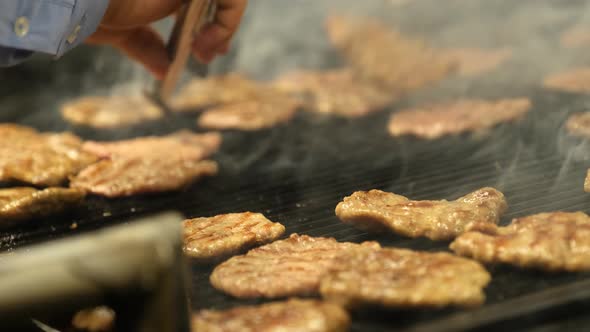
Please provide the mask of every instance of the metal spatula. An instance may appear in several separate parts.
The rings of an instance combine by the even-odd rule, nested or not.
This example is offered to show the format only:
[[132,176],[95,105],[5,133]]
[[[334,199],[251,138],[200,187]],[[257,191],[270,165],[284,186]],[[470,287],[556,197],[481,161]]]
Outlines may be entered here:
[[[168,101],[176,86],[186,66],[191,53],[191,49],[195,36],[205,25],[213,20],[217,9],[216,0],[190,0],[179,11],[176,22],[169,39],[167,47],[171,62],[169,69],[164,79],[155,83],[153,90],[146,93],[146,96],[168,112]],[[207,72],[207,65],[201,64],[197,74],[201,76],[206,76]]]

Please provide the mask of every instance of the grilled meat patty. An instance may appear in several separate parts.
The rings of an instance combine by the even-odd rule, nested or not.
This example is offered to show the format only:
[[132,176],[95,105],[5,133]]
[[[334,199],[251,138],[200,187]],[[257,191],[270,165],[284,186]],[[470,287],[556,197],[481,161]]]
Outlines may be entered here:
[[116,314],[111,308],[103,306],[93,308],[85,309],[76,313],[72,320],[72,326],[76,329],[91,332],[107,332],[114,331]]
[[531,107],[531,102],[525,98],[517,98],[515,99],[503,99],[495,101],[490,101],[474,99],[461,100],[429,105],[400,111],[393,114],[389,123],[389,133],[394,136],[412,135],[426,139],[436,139],[446,135],[454,135],[466,132],[484,130],[506,122],[514,122],[522,119]]
[[118,158],[103,160],[86,168],[71,180],[70,187],[80,189],[94,194],[112,198],[144,194],[179,190],[200,178],[217,174],[218,167],[216,162],[207,160],[185,160],[164,155],[159,157],[151,155],[141,158]]
[[576,68],[548,76],[544,81],[544,86],[550,89],[574,93],[590,93],[590,68]]
[[215,268],[210,278],[212,285],[217,289],[238,298],[255,298],[259,297],[272,298],[317,294],[321,277],[334,265],[335,259],[350,250],[354,250],[365,247],[380,247],[376,242],[366,242],[362,244],[357,244],[345,242],[341,243],[332,238],[316,238],[304,235],[293,234],[287,239],[278,241],[250,250],[247,254],[233,257]]
[[329,38],[335,47],[341,51],[353,68],[360,76],[383,85],[394,95],[409,92],[441,80],[450,75],[457,67],[455,60],[428,46],[424,42],[407,38],[396,32],[377,20],[335,16],[329,18],[326,23]]
[[583,112],[581,113],[577,113],[570,115],[566,122],[565,126],[569,134],[585,138],[590,138],[590,112]]
[[181,131],[162,137],[145,137],[109,143],[89,142],[83,146],[85,150],[103,158],[107,158],[86,168],[76,176],[71,179],[70,187],[86,190],[91,193],[108,197],[118,197],[149,193],[171,191],[181,189],[201,177],[215,175],[219,168],[214,161],[202,160],[217,150],[221,143],[221,137],[219,133],[194,134],[188,131]]
[[151,155],[155,151],[167,151],[174,152],[175,157],[185,160],[199,160],[208,157],[219,149],[222,142],[222,138],[220,134],[215,132],[202,134],[196,134],[187,130],[183,130],[172,134],[164,136],[151,136],[113,142],[98,142],[88,141],[84,143],[83,150],[92,153],[101,158],[121,157],[130,158],[141,158],[147,155]]
[[568,48],[572,48],[585,47],[590,45],[590,31],[587,27],[585,28],[581,26],[574,26],[563,33],[560,40],[562,46]]
[[143,96],[118,96],[102,97],[97,96],[93,97],[83,97],[67,103],[62,106],[61,112],[64,119],[73,124],[86,126],[101,129],[108,129],[134,125],[148,121],[160,119],[163,115],[162,110]]
[[285,232],[285,227],[279,223],[274,223],[259,213],[246,212],[244,213],[236,213],[224,214],[207,218],[197,218],[185,220],[183,224],[184,228],[184,252],[189,256],[199,261],[208,262],[227,258],[232,255],[247,249],[273,241],[280,237]]
[[260,93],[265,91],[265,87],[261,84],[252,80],[241,74],[236,73],[233,73],[221,76],[212,76],[205,79],[196,79],[189,82],[171,102],[172,109],[179,112],[184,112],[193,111],[213,106],[250,100],[258,97]]
[[0,227],[10,225],[15,222],[22,221],[30,219],[46,217],[52,214],[61,212],[71,206],[79,204],[82,202],[85,196],[85,192],[77,189],[57,188],[49,188],[41,190],[27,187],[18,187],[14,188],[0,189],[0,220],[2,221]]
[[0,182],[16,181],[31,184],[37,186],[56,186],[65,182],[69,176],[76,175],[81,169],[97,161],[95,156],[81,150],[82,141],[75,135],[68,133],[40,133],[31,128],[27,127],[9,124],[0,124],[0,131],[0,178]]
[[336,305],[316,300],[291,299],[287,301],[269,303],[260,305],[237,307],[226,311],[205,310],[194,316],[192,326],[194,331],[205,332],[300,332],[333,332],[348,331],[350,324],[350,319],[346,311]]
[[233,129],[249,131],[272,127],[289,121],[295,114],[299,105],[297,101],[287,96],[280,95],[272,96],[268,96],[217,106],[208,110],[204,111],[198,120],[198,126],[211,129]]
[[414,238],[424,236],[433,240],[444,240],[451,239],[464,232],[467,226],[475,222],[498,223],[500,217],[508,207],[503,194],[494,188],[483,188],[452,201],[413,201],[403,196],[378,190],[364,191],[355,192],[337,205],[335,212],[341,221],[367,231],[378,232],[390,230],[398,234]]
[[335,114],[350,117],[362,116],[381,109],[396,99],[395,92],[380,88],[378,85],[355,76],[351,69],[339,69],[330,71],[319,72],[313,71],[299,71],[286,74],[276,80],[273,84],[277,89],[298,97],[306,105],[305,110],[326,114]]
[[455,49],[450,49],[442,51],[444,55],[450,58],[450,61],[457,63],[457,74],[463,76],[470,76],[482,74],[493,70],[509,59],[512,55],[512,51],[508,49],[503,49],[489,50],[470,48],[459,48]]
[[437,253],[419,252],[402,249],[367,249],[351,251],[340,257],[330,273],[322,278],[320,289],[322,296],[332,302],[351,307],[363,305],[402,308],[460,306],[470,307],[482,304],[486,298],[483,289],[491,279],[490,275],[479,263],[446,253]]
[[580,212],[571,213],[567,212],[552,212],[537,214],[521,218],[514,219],[511,224],[503,228],[492,224],[479,224],[473,225],[470,231],[461,235],[451,244],[450,248],[459,255],[470,257],[485,263],[504,263],[526,268],[534,268],[552,271],[583,271],[590,270],[590,218],[587,214]]

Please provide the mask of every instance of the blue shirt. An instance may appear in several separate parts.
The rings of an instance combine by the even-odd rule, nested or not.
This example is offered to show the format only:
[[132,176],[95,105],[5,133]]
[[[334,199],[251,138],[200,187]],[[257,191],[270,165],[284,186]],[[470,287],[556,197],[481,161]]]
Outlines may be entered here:
[[0,66],[9,66],[23,61],[35,52],[40,52],[59,57],[82,42],[96,30],[108,6],[109,0],[0,0]]

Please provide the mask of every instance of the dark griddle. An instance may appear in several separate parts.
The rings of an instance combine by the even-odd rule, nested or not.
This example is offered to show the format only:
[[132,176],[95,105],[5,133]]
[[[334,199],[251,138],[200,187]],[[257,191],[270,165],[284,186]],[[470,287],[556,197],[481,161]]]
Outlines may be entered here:
[[[580,160],[584,142],[562,135],[562,122],[568,113],[583,109],[583,98],[533,89],[529,93],[535,107],[523,122],[500,126],[489,132],[476,135],[465,135],[432,141],[422,141],[410,138],[392,139],[384,128],[390,112],[383,112],[356,120],[324,118],[302,113],[288,126],[252,133],[226,132],[222,150],[216,157],[222,164],[220,176],[203,181],[180,193],[116,200],[89,198],[87,207],[68,215],[40,221],[0,233],[0,248],[6,250],[57,237],[66,236],[125,221],[134,215],[173,208],[181,211],[188,217],[205,216],[238,211],[258,211],[287,226],[287,234],[296,232],[318,236],[330,236],[342,241],[377,240],[384,245],[427,250],[447,250],[448,243],[398,237],[393,235],[374,236],[342,224],[335,218],[333,210],[340,199],[356,190],[379,189],[391,191],[417,199],[451,199],[483,186],[495,186],[506,194],[510,208],[502,223],[508,223],[511,218],[552,210],[589,211],[588,196],[581,190],[587,164]],[[493,281],[487,289],[488,304],[494,304],[585,278],[585,274],[547,274],[502,267],[492,267]],[[375,331],[398,327],[406,327],[458,312],[454,310],[416,312],[376,311],[355,313],[354,331]],[[211,268],[195,266],[193,270],[193,302],[195,310],[203,308],[225,308],[240,304],[257,302],[234,300],[214,290],[207,281]],[[147,125],[120,136],[162,132],[160,128]],[[78,133],[86,137],[104,136],[88,130],[78,129]],[[172,119],[171,126],[187,123],[186,119]],[[77,230],[69,229],[73,222],[78,224]],[[577,146],[578,154],[568,148]],[[39,119],[38,126],[42,128],[44,122]],[[28,123],[37,121],[28,117]]]
[[[575,52],[556,49],[560,32],[582,19],[586,1],[492,0],[479,1],[447,0],[441,9],[440,0],[415,0],[405,7],[387,7],[376,12],[400,25],[404,31],[431,36],[434,42],[443,46],[514,47],[516,56],[499,70],[472,80],[451,80],[432,89],[427,89],[379,113],[356,120],[316,116],[303,112],[287,126],[253,133],[225,132],[223,148],[215,157],[222,166],[220,176],[202,181],[179,193],[115,200],[91,197],[86,207],[67,215],[32,222],[19,228],[0,231],[0,250],[8,250],[64,236],[69,236],[129,220],[133,216],[169,209],[176,209],[191,217],[250,210],[264,213],[269,218],[287,225],[287,234],[296,232],[318,236],[330,236],[342,241],[378,240],[382,245],[428,250],[447,250],[448,243],[398,237],[393,235],[371,235],[342,224],[335,218],[333,210],[341,198],[357,190],[380,189],[394,192],[416,199],[452,199],[483,186],[494,186],[505,193],[510,207],[501,224],[506,224],[514,217],[555,210],[590,212],[590,197],[582,189],[590,151],[589,142],[566,136],[561,126],[569,113],[587,110],[587,97],[557,93],[537,88],[543,76],[577,63],[586,64],[587,50]],[[462,96],[495,98],[526,95],[533,100],[533,111],[521,123],[500,126],[486,133],[425,141],[409,138],[390,138],[385,129],[390,112],[426,100],[450,99]],[[310,67],[338,65],[333,50],[321,55],[327,59],[318,62],[315,55],[330,48],[318,49],[314,33],[301,32],[304,24],[320,34],[322,15],[308,6],[293,5],[287,0],[254,0],[244,27],[244,45],[251,45],[272,35],[285,45],[284,56],[286,66],[309,62]],[[39,79],[47,65],[22,72],[17,68],[0,73],[14,82],[0,91],[5,94],[0,104],[0,119],[34,126],[42,130],[66,130],[73,129],[61,120],[55,107],[55,91],[43,87]],[[482,310],[494,310],[498,304],[503,312],[513,311],[512,300],[590,278],[588,274],[549,274],[500,266],[489,267],[494,279],[486,290],[487,302]],[[520,318],[479,326],[477,317],[474,325],[481,330],[523,330],[546,331],[590,328],[587,309],[590,302],[578,299],[568,305]],[[407,328],[452,316],[463,311],[450,309],[439,311],[379,311],[355,312],[353,331],[384,331]],[[85,68],[94,84],[99,79],[106,79],[105,87],[119,79],[116,69],[104,75],[100,68],[88,69],[88,50],[80,50],[78,68],[64,60],[53,66],[61,75],[53,75],[52,87],[63,87],[58,96],[65,98],[97,91],[80,83],[76,73]],[[192,301],[195,309],[224,308],[257,301],[237,301],[214,290],[207,281],[211,268],[194,265]],[[194,116],[173,118],[166,126],[156,122],[125,130],[100,132],[74,127],[76,133],[88,139],[115,139],[152,134],[162,134],[178,128],[194,128]],[[241,65],[263,77],[270,77],[284,69],[275,58],[243,63],[245,59],[258,59],[259,47],[243,47]],[[333,4],[354,11],[365,2],[338,0],[317,2]],[[286,6],[295,19],[286,21],[284,15],[270,15]],[[285,28],[261,31],[259,22]],[[443,330],[451,325],[441,323],[429,327],[427,331]],[[40,83],[36,90],[31,90],[30,81]],[[306,38],[293,36],[292,29]],[[230,63],[226,70],[236,70]]]

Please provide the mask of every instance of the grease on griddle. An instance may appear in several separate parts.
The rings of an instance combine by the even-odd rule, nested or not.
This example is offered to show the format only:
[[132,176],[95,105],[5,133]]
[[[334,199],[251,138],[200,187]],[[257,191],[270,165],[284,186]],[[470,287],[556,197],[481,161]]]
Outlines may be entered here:
[[507,208],[507,204],[503,194],[494,188],[483,188],[452,201],[413,201],[403,196],[377,190],[355,192],[337,205],[335,212],[342,222],[349,224],[361,229],[373,232],[393,231],[398,234],[414,238],[423,236],[435,240],[446,240],[451,239],[464,232],[469,225],[475,222],[498,223],[501,216]]
[[550,212],[514,219],[511,224],[505,227],[500,227],[493,224],[474,224],[471,230],[458,237],[450,246],[455,253],[487,263],[500,263],[509,264],[525,268],[532,268],[550,271],[585,271],[590,270],[590,217],[582,212]]

